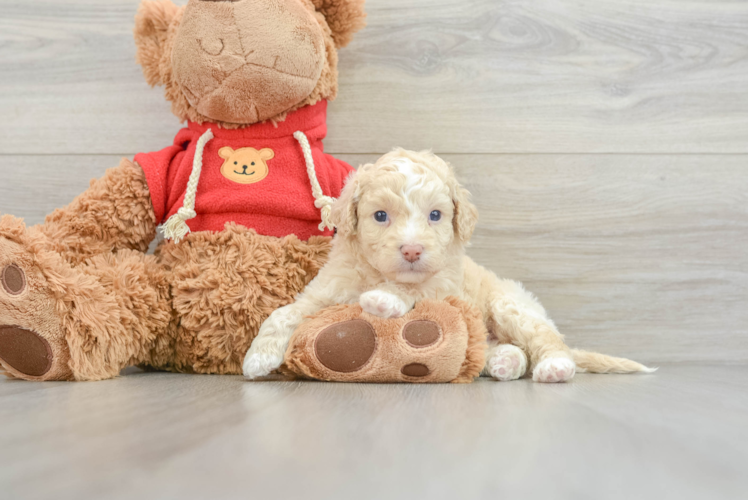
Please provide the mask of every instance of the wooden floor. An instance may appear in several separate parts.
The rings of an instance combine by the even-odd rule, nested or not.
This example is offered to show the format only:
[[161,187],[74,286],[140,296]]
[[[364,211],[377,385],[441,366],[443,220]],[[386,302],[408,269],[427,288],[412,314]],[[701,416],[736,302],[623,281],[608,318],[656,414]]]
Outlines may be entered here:
[[247,382],[238,377],[138,373],[99,383],[34,383],[0,380],[0,472],[1,498],[224,499],[443,499],[672,499],[745,499],[748,491],[748,366],[665,365],[654,375],[629,376],[579,375],[569,384],[543,385],[524,380],[504,384],[484,379],[471,385],[408,386],[404,385],[342,385],[308,382]]

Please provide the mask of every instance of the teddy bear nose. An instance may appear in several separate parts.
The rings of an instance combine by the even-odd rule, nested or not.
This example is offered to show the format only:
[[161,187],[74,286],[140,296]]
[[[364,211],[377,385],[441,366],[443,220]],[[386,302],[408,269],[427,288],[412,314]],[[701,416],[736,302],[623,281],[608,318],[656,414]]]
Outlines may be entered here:
[[400,249],[402,255],[408,262],[413,263],[419,260],[421,255],[425,248],[421,245],[403,245]]

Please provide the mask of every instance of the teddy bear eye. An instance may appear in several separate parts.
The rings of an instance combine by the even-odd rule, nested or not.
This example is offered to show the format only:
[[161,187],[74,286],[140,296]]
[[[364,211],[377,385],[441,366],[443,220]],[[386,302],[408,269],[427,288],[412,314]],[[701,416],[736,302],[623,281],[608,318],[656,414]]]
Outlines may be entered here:
[[255,162],[252,162],[251,165],[254,166],[255,164]]
[[236,161],[233,163],[236,165],[239,163]]

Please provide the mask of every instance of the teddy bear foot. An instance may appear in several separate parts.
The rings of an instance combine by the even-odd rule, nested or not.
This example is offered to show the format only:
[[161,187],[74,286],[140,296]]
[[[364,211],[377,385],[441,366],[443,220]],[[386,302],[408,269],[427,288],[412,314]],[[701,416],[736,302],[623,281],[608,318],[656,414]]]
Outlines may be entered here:
[[13,221],[10,228],[7,218],[0,223],[0,366],[8,377],[37,381],[74,379],[69,364],[69,350],[64,333],[61,319],[55,308],[55,301],[49,292],[47,281],[37,264],[36,253],[24,244],[27,229],[19,221]]
[[469,382],[480,373],[483,366],[485,332],[480,321],[472,321],[472,314],[458,305],[445,302],[425,301],[416,305],[415,309],[401,318],[383,319],[364,312],[360,305],[338,306],[323,311],[300,326],[295,333],[286,355],[284,372],[321,380],[345,382],[395,382],[426,383]]

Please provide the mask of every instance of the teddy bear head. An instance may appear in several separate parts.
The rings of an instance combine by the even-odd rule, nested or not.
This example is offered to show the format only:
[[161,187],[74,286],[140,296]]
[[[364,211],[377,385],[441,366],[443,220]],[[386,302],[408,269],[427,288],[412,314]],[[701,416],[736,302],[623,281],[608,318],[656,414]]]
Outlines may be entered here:
[[136,17],[135,37],[138,61],[149,85],[163,85],[173,111],[180,119],[198,122],[213,122],[225,128],[238,128],[267,120],[282,121],[289,112],[324,99],[334,99],[337,93],[337,49],[349,43],[354,33],[363,27],[365,19],[364,0],[190,0],[186,6],[178,7],[169,0],[143,0]]

